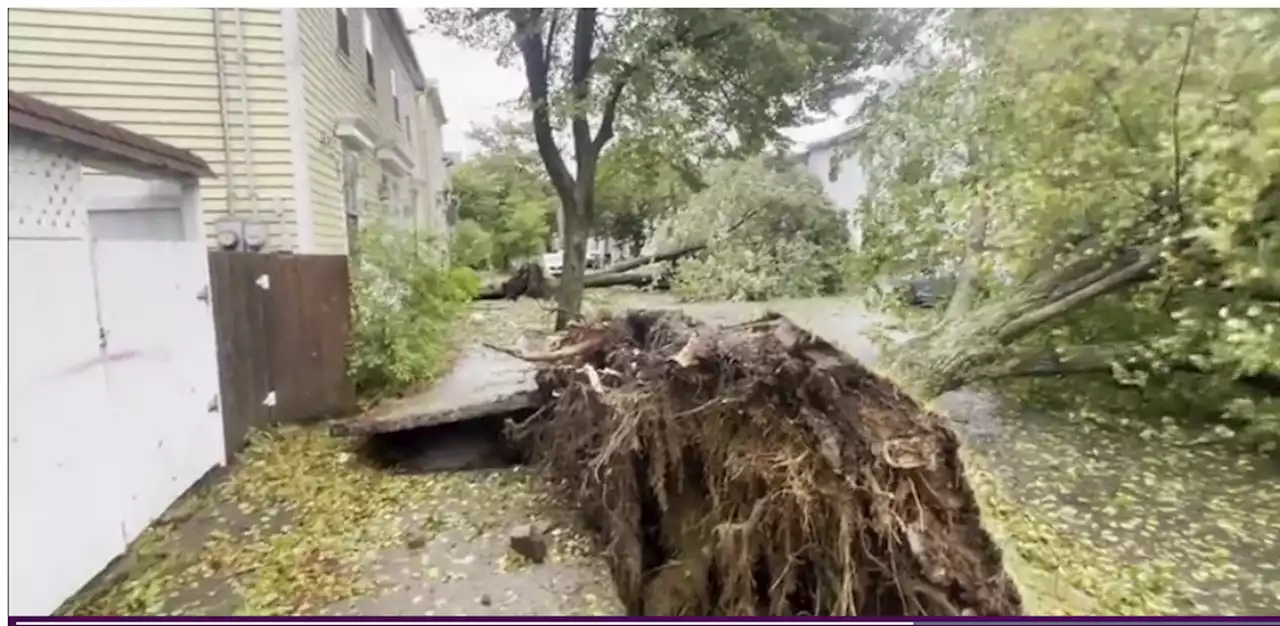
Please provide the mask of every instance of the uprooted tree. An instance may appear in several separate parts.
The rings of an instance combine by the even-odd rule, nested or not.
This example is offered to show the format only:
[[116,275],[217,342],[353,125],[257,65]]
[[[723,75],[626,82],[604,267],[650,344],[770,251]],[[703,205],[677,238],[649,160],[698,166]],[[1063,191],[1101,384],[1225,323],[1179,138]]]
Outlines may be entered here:
[[[705,150],[756,152],[780,138],[779,129],[803,123],[811,112],[828,110],[832,100],[857,88],[856,71],[892,57],[913,32],[913,22],[897,12],[866,9],[580,9],[428,9],[429,24],[470,44],[502,49],[501,60],[513,60],[508,44],[514,43],[526,75],[531,118],[538,151],[561,206],[561,233],[565,256],[562,288],[558,290],[557,328],[580,313],[587,237],[595,219],[595,188],[599,157],[616,133],[668,121],[686,138],[695,137]],[[571,170],[557,142],[556,131],[568,125],[575,167]]]
[[[867,102],[859,141],[872,183],[864,208],[864,276],[900,275],[950,264],[959,269],[955,294],[940,316],[894,354],[893,365],[927,397],[978,380],[1097,373],[1108,382],[1146,388],[1145,402],[1178,395],[1179,402],[1243,422],[1255,437],[1280,436],[1280,105],[1280,13],[1243,10],[954,11],[940,28],[941,37],[899,81]],[[1192,385],[1169,384],[1186,375],[1196,379]]]
[[603,541],[620,598],[631,615],[1017,615],[1023,611],[1022,595],[1004,567],[1001,551],[982,525],[979,506],[966,480],[957,438],[942,417],[921,409],[911,397],[824,341],[775,316],[730,328],[709,328],[674,312],[635,311],[569,329],[561,349],[525,358],[551,363],[537,377],[550,406],[515,431]]

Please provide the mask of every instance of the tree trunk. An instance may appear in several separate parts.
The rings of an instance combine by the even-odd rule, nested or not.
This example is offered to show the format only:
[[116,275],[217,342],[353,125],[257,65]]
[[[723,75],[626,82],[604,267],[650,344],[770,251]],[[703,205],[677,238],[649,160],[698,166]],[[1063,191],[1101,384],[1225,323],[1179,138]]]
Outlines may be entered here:
[[703,250],[706,246],[705,242],[688,245],[669,251],[640,256],[611,265],[594,274],[606,274],[626,272],[646,265],[674,260]]
[[563,248],[563,266],[559,289],[556,294],[557,310],[555,325],[556,330],[564,330],[572,320],[576,319],[580,314],[584,285],[586,262],[587,224],[580,208],[565,206],[564,210],[565,222]]

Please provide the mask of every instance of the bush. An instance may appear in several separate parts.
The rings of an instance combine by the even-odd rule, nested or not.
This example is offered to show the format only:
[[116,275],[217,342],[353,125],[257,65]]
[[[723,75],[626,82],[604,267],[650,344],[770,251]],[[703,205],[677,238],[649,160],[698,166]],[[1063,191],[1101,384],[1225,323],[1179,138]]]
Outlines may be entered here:
[[362,230],[352,279],[353,299],[353,328],[348,367],[358,394],[363,398],[377,398],[398,393],[417,383],[431,379],[447,364],[452,353],[452,328],[480,288],[479,276],[468,267],[449,267],[436,240],[376,223]]
[[788,164],[757,158],[745,161],[726,162],[710,172],[706,189],[694,195],[686,206],[677,211],[668,227],[673,236],[658,246],[664,250],[699,241],[707,241],[707,250],[698,258],[679,262],[673,288],[681,298],[694,300],[713,299],[758,300],[783,297],[804,297],[835,293],[843,281],[841,266],[848,251],[849,235],[843,217],[827,199],[818,181],[801,169]]
[[479,270],[489,269],[495,250],[494,237],[477,222],[470,219],[464,219],[457,224],[454,230],[452,250],[453,260],[455,264]]

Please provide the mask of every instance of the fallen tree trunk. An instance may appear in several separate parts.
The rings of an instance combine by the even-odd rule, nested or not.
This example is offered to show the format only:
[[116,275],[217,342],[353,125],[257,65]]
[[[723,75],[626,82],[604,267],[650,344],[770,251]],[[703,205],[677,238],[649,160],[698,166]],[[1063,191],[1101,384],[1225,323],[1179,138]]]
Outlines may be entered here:
[[[476,300],[516,299],[522,296],[543,299],[553,298],[560,282],[553,278],[544,276],[540,265],[533,264],[521,268],[517,274],[500,285],[487,287],[476,296]],[[601,288],[617,286],[653,287],[665,290],[668,286],[664,277],[644,272],[623,272],[625,273],[589,274],[584,277],[584,288]]]
[[651,264],[675,260],[704,250],[708,245],[704,242],[684,246],[670,251],[640,256],[619,262],[587,276],[625,272]]
[[634,311],[569,330],[560,360],[544,365],[537,378],[543,397],[554,398],[547,409],[512,433],[602,537],[619,594],[631,615],[1011,615],[1022,613],[1022,597],[1003,567],[1001,551],[981,525],[979,509],[958,456],[958,440],[943,418],[919,407],[908,395],[826,342],[775,316],[732,328],[712,329],[674,312]]

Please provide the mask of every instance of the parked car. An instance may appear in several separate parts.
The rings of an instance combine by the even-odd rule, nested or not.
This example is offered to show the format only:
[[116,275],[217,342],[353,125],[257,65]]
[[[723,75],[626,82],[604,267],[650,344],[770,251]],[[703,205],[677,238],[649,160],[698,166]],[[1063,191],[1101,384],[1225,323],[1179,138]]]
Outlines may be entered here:
[[542,262],[548,273],[554,276],[559,276],[563,270],[563,251],[557,251],[544,254],[542,258]]
[[910,306],[922,308],[934,308],[943,304],[953,295],[956,284],[955,275],[944,275],[942,276],[923,276],[904,281],[900,287],[900,294],[905,303]]

